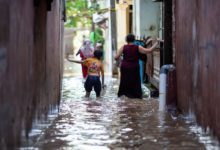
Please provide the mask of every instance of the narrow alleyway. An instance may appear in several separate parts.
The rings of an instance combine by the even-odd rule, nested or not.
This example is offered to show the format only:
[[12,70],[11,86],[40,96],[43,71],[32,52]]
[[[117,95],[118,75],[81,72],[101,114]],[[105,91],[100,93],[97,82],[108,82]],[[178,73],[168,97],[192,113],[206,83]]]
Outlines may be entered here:
[[78,76],[74,77],[65,77],[63,80],[62,100],[60,106],[59,115],[53,115],[57,113],[49,115],[49,121],[35,127],[30,138],[28,145],[23,145],[23,149],[62,150],[108,150],[112,149],[123,150],[127,149],[136,150],[157,150],[161,149],[170,150],[193,150],[218,149],[218,145],[209,135],[202,132],[201,128],[197,127],[193,121],[188,117],[180,117],[176,120],[174,120],[166,113],[162,113],[158,112],[158,100],[151,98],[145,98],[142,100],[137,99],[117,98],[116,94],[118,86],[118,80],[115,78],[107,78],[106,81],[107,87],[102,94],[102,98],[96,100],[95,93],[91,93],[91,98],[85,98],[82,78]]
[[[180,0],[68,0],[0,0],[0,137],[0,150],[220,150],[220,77],[219,62],[220,52],[220,31],[219,26],[220,0],[191,0],[186,1]],[[159,98],[150,98],[146,86],[142,86],[144,95],[144,99],[131,99],[124,97],[117,98],[119,79],[109,76],[113,73],[117,75],[116,63],[114,59],[118,52],[125,56],[124,60],[132,69],[133,60],[137,60],[142,48],[132,48],[132,52],[125,52],[126,47],[120,50],[126,42],[131,47],[133,40],[124,39],[129,33],[133,33],[136,41],[142,41],[141,45],[149,49],[145,58],[143,68],[148,75],[148,80],[158,89],[163,80],[168,90],[165,90],[171,98],[167,98],[166,102],[175,101],[180,111],[184,113],[172,118],[168,112],[158,110]],[[106,76],[105,80],[106,88],[102,90],[101,98],[96,98],[94,91],[90,98],[86,98],[80,65],[67,62],[66,58],[81,59],[80,55],[75,56],[88,38],[96,49],[104,50],[103,61]],[[162,71],[164,65],[173,65],[176,69]],[[158,47],[153,50],[151,46],[158,42]],[[83,49],[93,49],[89,46]],[[134,70],[131,74],[139,70]]]

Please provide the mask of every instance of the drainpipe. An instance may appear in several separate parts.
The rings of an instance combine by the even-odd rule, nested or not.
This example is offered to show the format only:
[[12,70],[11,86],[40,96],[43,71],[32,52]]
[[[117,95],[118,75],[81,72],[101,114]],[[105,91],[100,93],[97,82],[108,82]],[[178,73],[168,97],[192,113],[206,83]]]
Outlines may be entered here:
[[171,71],[175,69],[175,66],[173,64],[169,64],[167,65],[163,65],[161,68],[160,72],[159,87],[159,111],[164,111],[166,109],[166,105],[167,99],[166,100],[167,94],[168,89],[167,89],[169,85],[167,83],[168,77],[167,79],[167,74]]

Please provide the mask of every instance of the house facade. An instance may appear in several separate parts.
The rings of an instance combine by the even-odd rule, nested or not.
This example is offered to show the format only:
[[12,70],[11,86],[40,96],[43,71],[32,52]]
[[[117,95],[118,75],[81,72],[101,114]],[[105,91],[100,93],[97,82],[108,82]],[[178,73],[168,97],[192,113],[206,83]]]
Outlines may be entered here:
[[[150,37],[163,39],[163,23],[162,25],[163,20],[162,9],[162,5],[161,3],[157,3],[151,0],[133,0],[133,25],[132,30],[135,35],[136,35],[137,39],[141,39],[141,40],[150,36]],[[144,65],[145,74],[147,74],[148,81],[157,88],[159,88],[159,74],[160,68],[162,63],[160,58],[161,54],[160,52],[154,52],[151,54],[147,54],[147,61]]]

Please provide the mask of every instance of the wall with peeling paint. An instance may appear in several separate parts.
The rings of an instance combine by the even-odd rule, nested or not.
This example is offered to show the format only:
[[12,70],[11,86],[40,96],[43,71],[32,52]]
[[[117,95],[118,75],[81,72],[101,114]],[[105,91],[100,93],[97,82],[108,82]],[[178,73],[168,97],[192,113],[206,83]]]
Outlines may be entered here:
[[174,18],[175,22],[174,29],[174,47],[176,51],[177,85],[178,105],[184,112],[188,113],[190,112],[195,113],[197,119],[199,123],[205,127],[210,127],[220,139],[220,108],[220,68],[219,70],[220,64],[220,50],[220,32],[219,28],[220,20],[220,10],[219,8],[220,4],[220,0],[192,0],[188,1],[178,0],[174,0]]
[[0,105],[0,146],[3,150],[5,148],[12,149],[19,145],[21,133],[23,130],[30,131],[32,124],[32,120],[45,114],[59,103],[60,89],[60,84],[62,73],[62,43],[63,27],[62,14],[63,10],[62,5],[62,1],[58,0],[49,1],[41,0],[16,0],[12,1],[4,0],[0,0]]

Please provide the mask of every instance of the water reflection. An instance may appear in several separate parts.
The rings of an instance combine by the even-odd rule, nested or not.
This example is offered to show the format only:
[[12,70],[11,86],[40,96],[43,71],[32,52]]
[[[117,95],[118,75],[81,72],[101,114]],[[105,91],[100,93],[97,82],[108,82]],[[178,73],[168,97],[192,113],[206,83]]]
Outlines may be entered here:
[[125,97],[117,98],[116,93],[118,86],[118,80],[111,78],[107,79],[106,84],[108,85],[102,94],[102,98],[96,99],[95,92],[91,93],[91,97],[86,99],[84,96],[85,92],[83,86],[82,79],[77,77],[73,78],[64,78],[63,83],[62,100],[59,113],[48,128],[42,132],[41,136],[30,146],[35,149],[56,150],[108,150],[112,149],[123,150],[127,149],[136,150],[156,150],[160,149],[169,150],[189,150],[218,149],[218,145],[216,141],[211,138],[210,134],[206,134],[202,133],[193,121],[186,122],[189,119],[182,117],[174,120],[167,114],[158,111],[158,100],[154,99],[146,98],[142,100],[136,99],[129,99]]

